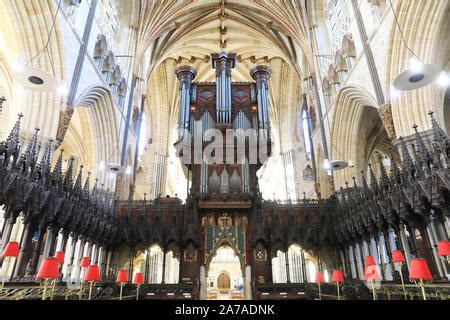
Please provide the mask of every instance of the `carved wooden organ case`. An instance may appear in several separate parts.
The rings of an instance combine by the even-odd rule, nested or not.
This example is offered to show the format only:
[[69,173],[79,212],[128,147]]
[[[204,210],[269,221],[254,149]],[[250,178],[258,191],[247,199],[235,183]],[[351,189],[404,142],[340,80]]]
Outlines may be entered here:
[[[185,163],[192,174],[191,197],[198,199],[199,208],[220,209],[249,209],[258,190],[256,173],[271,152],[268,88],[268,83],[271,73],[270,67],[264,66],[257,66],[251,70],[251,75],[255,82],[245,83],[232,83],[232,72],[236,64],[236,54],[223,52],[211,55],[212,65],[216,72],[216,83],[195,83],[196,70],[189,66],[180,66],[175,73],[180,81],[179,95],[179,141],[174,145],[180,150],[182,145],[189,141],[191,150],[189,156],[179,153],[179,156],[184,156]],[[213,138],[214,130],[221,131],[221,139]],[[235,136],[227,140],[227,133]],[[260,153],[266,156],[259,157]]]

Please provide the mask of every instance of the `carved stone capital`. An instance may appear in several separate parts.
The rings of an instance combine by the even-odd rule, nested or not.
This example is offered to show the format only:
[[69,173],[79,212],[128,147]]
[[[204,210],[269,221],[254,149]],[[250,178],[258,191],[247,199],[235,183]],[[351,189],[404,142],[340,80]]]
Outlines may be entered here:
[[397,137],[393,120],[392,113],[392,108],[391,104],[384,104],[378,108],[378,112],[382,121],[389,138],[392,141],[396,139]]
[[58,129],[57,134],[57,141],[58,141],[62,142],[68,129],[70,122],[74,112],[74,109],[70,108],[69,108],[65,111],[61,111],[60,114]]

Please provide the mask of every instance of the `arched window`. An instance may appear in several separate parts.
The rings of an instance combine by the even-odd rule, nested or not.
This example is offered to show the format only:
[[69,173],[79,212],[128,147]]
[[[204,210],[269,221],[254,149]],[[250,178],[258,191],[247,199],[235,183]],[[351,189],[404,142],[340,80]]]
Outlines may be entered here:
[[333,1],[328,1],[329,4],[326,10],[327,18],[327,25],[329,30],[329,34],[333,37],[331,38],[333,52],[339,49],[343,38],[348,31],[352,20],[350,15],[351,9],[351,5],[350,0],[335,0]]

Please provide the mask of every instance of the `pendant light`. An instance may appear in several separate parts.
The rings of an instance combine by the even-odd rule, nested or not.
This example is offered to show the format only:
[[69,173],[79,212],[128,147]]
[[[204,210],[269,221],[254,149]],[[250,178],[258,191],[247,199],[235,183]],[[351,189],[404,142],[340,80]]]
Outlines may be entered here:
[[427,64],[421,61],[421,60],[408,45],[402,30],[396,13],[391,0],[389,0],[391,9],[393,13],[395,21],[401,36],[403,44],[413,57],[409,61],[408,68],[398,75],[394,81],[394,88],[401,91],[408,91],[422,88],[435,82],[444,87],[448,86],[449,79],[445,72],[441,70],[441,67],[435,64]]

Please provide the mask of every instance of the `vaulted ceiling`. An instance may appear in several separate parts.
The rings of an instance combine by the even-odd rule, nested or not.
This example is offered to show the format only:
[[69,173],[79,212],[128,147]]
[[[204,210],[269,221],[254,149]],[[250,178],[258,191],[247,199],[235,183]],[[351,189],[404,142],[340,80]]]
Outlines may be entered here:
[[[233,72],[233,81],[244,82],[253,81],[250,76],[250,69],[257,65],[268,65],[274,70],[270,83],[271,116],[275,142],[274,150],[277,155],[296,146],[297,113],[302,101],[301,79],[310,71],[309,64],[312,60],[309,41],[307,35],[307,24],[300,1],[265,1],[253,0],[241,1],[231,0],[159,1],[143,0],[141,4],[138,45],[135,72],[147,81],[147,100],[146,111],[150,119],[149,123],[153,145],[149,149],[154,152],[173,156],[172,144],[175,142],[178,116],[178,80],[175,75],[175,69],[181,65],[192,65],[198,72],[195,82],[215,82],[215,75],[210,59],[211,53],[224,51],[237,53],[237,65]],[[150,167],[154,165],[153,155],[147,155],[148,159],[143,161]]]

